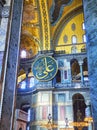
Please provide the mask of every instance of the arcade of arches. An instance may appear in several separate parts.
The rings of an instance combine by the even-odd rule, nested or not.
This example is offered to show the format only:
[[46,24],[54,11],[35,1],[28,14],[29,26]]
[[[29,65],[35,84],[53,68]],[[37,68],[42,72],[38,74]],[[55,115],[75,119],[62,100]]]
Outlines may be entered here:
[[96,47],[97,35],[97,17],[96,13],[97,11],[96,4],[97,6],[97,1],[91,0],[33,0],[0,0],[0,130],[54,130],[97,130],[97,86],[97,51]]

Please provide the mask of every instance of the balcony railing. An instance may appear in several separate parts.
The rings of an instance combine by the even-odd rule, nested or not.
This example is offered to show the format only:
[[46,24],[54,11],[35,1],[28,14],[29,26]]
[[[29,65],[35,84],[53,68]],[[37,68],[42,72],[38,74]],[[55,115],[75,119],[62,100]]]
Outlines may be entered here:
[[25,94],[29,92],[30,93],[35,92],[41,90],[49,90],[52,89],[50,90],[57,89],[65,89],[63,90],[68,89],[83,89],[84,88],[89,89],[90,85],[89,86],[89,82],[80,83],[82,82],[80,81],[68,83],[60,83],[62,82],[58,83],[54,83],[51,81],[47,82],[39,82],[36,84],[34,84],[36,85],[31,88],[26,88],[24,89],[18,88],[18,93],[22,94],[23,93],[24,94],[25,92]]
[[88,81],[86,81],[83,83],[80,82],[82,81],[75,81],[77,82],[65,83],[57,83],[55,84],[55,88],[67,88],[65,89],[74,88],[89,88],[90,86]]
[[28,120],[28,113],[25,112],[19,109],[17,109],[16,112],[16,118],[17,120],[21,120],[27,122]]

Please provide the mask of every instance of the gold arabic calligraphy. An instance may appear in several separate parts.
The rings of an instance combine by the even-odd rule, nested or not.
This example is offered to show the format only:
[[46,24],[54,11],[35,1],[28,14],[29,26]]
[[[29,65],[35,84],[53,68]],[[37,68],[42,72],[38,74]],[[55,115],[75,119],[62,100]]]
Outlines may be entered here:
[[53,61],[52,60],[47,62],[47,60],[48,59],[44,58],[44,63],[42,67],[44,67],[43,71],[41,73],[39,72],[36,73],[36,78],[38,78],[40,80],[46,78],[49,74],[51,72],[55,69],[54,68],[53,64],[49,64]]

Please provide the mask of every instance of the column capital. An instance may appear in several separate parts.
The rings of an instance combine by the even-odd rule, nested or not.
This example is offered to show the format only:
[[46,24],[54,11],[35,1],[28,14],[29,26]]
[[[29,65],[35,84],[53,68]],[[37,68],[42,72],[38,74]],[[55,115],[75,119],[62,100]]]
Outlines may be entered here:
[[83,61],[78,61],[79,65],[82,65],[83,63]]

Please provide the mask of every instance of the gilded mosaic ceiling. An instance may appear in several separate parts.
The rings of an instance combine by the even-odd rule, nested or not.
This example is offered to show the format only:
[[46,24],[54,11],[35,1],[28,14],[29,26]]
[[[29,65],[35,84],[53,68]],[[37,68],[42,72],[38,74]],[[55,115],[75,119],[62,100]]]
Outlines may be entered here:
[[25,50],[27,53],[27,57],[25,58],[31,58],[36,55],[39,49],[39,41],[40,43],[39,38],[39,27],[38,20],[39,22],[38,17],[38,12],[37,7],[35,2],[26,0],[24,3],[23,12],[22,28],[21,40],[21,44],[20,48],[21,50]]
[[[58,42],[57,38],[61,36],[63,32],[59,31],[63,29],[66,22],[67,18],[69,18],[68,21],[69,20],[75,16],[71,16],[75,14],[76,15],[81,6],[82,9],[82,0],[38,0],[40,1],[32,0],[25,0],[24,4],[23,13],[22,33],[21,37],[22,39],[21,42],[21,46],[22,50],[24,46],[25,46],[24,50],[26,47],[28,51],[31,47],[31,50],[34,46],[38,49],[34,53],[32,49],[32,53],[33,52],[32,58],[35,54],[36,56],[36,52],[45,50],[54,50],[55,48],[56,42]],[[30,44],[25,44],[26,38],[22,38],[23,37],[22,35],[27,35],[27,40],[29,36],[30,42]],[[61,47],[59,50],[62,49]],[[83,19],[82,17],[81,20]],[[60,35],[59,33],[60,32]],[[70,32],[69,33],[70,35]]]

